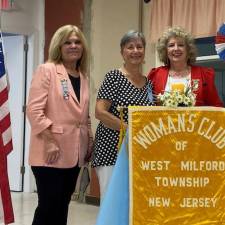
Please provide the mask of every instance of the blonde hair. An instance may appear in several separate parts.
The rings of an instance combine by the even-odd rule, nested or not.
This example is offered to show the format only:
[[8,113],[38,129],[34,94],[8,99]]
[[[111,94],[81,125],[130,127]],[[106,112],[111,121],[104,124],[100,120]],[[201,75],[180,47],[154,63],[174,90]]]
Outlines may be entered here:
[[175,28],[170,28],[163,33],[162,37],[160,37],[157,44],[157,48],[158,54],[160,61],[164,63],[165,65],[169,66],[170,64],[167,54],[167,45],[169,40],[173,37],[178,38],[182,38],[184,41],[186,46],[187,52],[187,62],[189,65],[194,63],[196,60],[197,53],[197,49],[194,42],[194,38],[187,32],[182,28],[180,27],[173,27]]
[[79,28],[73,25],[65,25],[57,29],[52,38],[50,44],[49,48],[48,61],[51,62],[55,63],[57,64],[62,63],[62,57],[61,48],[62,46],[66,41],[73,32],[80,40],[83,47],[83,52],[81,57],[77,63],[76,67],[82,72],[85,73],[87,72],[88,60],[88,52],[87,43],[83,33],[82,32]]

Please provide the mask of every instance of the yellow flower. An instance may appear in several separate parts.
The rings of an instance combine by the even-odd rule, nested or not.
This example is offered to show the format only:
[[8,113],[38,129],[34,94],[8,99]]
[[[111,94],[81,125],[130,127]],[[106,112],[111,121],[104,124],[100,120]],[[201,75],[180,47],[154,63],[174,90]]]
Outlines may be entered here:
[[164,94],[159,94],[157,97],[161,104],[161,105],[169,107],[188,106],[194,106],[196,101],[196,94],[192,91],[196,91],[198,88],[198,86],[199,80],[193,80],[192,85],[190,85],[184,89],[184,92],[177,90],[176,89],[170,92],[166,91],[165,90]]

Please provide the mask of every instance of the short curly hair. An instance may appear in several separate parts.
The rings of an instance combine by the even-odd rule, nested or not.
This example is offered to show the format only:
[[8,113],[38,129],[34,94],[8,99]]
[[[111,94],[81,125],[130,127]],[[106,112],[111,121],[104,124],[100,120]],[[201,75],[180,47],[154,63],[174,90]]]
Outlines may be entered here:
[[170,64],[167,54],[167,47],[168,41],[173,37],[177,38],[176,37],[184,39],[187,49],[187,62],[190,66],[192,64],[196,61],[197,53],[197,49],[195,44],[194,39],[191,35],[191,34],[184,30],[183,28],[179,27],[172,27],[168,29],[167,29],[159,39],[157,45],[157,50],[160,61],[164,63],[167,66],[171,65]]

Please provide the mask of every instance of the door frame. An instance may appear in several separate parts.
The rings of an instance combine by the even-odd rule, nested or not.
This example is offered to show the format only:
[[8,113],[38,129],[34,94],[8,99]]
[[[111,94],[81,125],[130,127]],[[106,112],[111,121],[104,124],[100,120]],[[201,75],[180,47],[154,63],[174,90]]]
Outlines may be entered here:
[[32,192],[37,189],[36,188],[36,187],[32,172],[29,165],[28,164],[29,144],[30,138],[30,127],[28,121],[26,117],[26,103],[28,98],[28,94],[27,94],[29,90],[33,72],[34,62],[34,52],[35,36],[34,34],[28,35],[23,34],[19,34],[12,32],[3,32],[4,36],[19,36],[17,35],[23,36],[25,41],[23,42],[27,43],[28,49],[24,53],[24,63],[23,74],[24,72],[23,79],[23,94],[22,92],[23,98],[23,105],[21,106],[21,110],[23,110],[23,125],[21,139],[22,137],[22,151],[20,154],[21,157],[20,168],[25,172],[21,174],[22,178],[21,188],[20,192]]

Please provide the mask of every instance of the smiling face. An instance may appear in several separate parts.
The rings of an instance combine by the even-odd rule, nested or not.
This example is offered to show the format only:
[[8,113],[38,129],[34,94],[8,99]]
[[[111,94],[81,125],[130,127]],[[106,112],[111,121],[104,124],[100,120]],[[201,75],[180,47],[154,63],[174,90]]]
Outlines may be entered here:
[[187,61],[187,48],[184,39],[179,37],[171,37],[168,42],[167,45],[167,55],[170,62],[170,64],[176,63],[178,62],[182,63],[186,63]]
[[136,39],[132,39],[124,45],[125,46],[121,49],[121,53],[124,60],[125,64],[135,65],[139,65],[143,63],[145,52],[145,48],[143,43],[140,37]]
[[62,57],[62,61],[68,63],[77,63],[78,60],[81,59],[83,51],[83,46],[81,41],[74,32],[73,32],[63,44],[61,48]]

